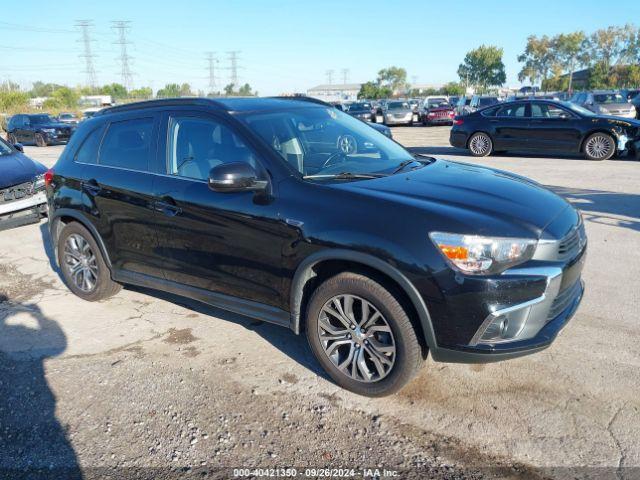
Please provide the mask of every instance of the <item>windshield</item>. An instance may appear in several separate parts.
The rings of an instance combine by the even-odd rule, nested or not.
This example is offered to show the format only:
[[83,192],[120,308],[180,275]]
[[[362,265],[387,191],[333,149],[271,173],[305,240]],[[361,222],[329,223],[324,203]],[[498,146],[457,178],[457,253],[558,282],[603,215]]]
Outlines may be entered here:
[[43,114],[41,115],[30,115],[29,118],[31,124],[41,124],[52,123],[53,121],[49,115]]
[[434,99],[428,99],[427,102],[427,106],[430,107],[449,106],[449,104],[447,100],[443,98],[436,98]]
[[586,116],[594,116],[595,114],[589,110],[581,106],[570,101],[568,102],[560,102],[561,104],[570,109],[573,111]]
[[59,115],[59,118],[64,119],[69,119],[74,118],[74,115],[69,113],[63,113]]
[[349,106],[348,111],[353,111],[370,110],[372,106],[368,103],[354,103]]
[[406,102],[389,102],[387,106],[388,109],[408,109],[410,108],[408,103]]
[[302,175],[329,175],[347,172],[355,174],[392,172],[402,161],[413,160],[413,156],[402,147],[366,124],[346,114],[331,108],[308,107],[281,112],[250,113],[238,117],[279,155]]
[[9,145],[1,138],[0,139],[0,156],[7,155],[13,153],[13,151]]
[[493,105],[498,103],[498,99],[494,97],[483,97],[479,98],[479,106],[488,106]]
[[626,103],[626,101],[621,94],[617,93],[609,93],[605,94],[594,94],[594,99],[595,103],[602,104],[609,104]]

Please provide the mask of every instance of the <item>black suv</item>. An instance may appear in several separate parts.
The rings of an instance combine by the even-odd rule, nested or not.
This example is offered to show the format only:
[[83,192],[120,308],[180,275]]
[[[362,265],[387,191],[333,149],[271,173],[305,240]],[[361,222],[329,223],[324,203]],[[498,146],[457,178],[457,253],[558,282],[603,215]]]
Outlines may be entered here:
[[64,143],[68,142],[76,127],[68,124],[57,121],[52,118],[47,114],[19,114],[13,116],[9,121],[7,127],[7,139],[9,143],[35,144],[39,147],[43,147],[48,145]]
[[334,108],[301,99],[169,99],[112,107],[83,122],[53,169],[46,174],[51,236],[64,280],[73,292],[85,300],[98,301],[116,293],[122,284],[132,284],[178,294],[290,328],[296,333],[305,332],[316,358],[339,385],[364,395],[385,395],[398,389],[416,374],[428,352],[439,362],[491,362],[520,356],[547,348],[575,311],[582,297],[581,271],[585,257],[586,237],[580,215],[565,200],[530,180],[501,171],[414,155],[362,122]]

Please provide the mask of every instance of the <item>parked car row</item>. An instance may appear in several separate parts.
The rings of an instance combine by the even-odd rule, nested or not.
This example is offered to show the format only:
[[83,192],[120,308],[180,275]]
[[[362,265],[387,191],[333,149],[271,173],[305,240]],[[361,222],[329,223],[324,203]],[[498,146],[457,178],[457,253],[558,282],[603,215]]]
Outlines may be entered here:
[[592,160],[604,160],[626,153],[637,158],[640,152],[640,121],[599,114],[575,103],[551,100],[527,99],[507,102],[462,116],[456,116],[450,135],[450,142],[452,146],[468,149],[473,156],[486,156],[496,152],[503,152],[509,150],[547,152],[578,153]]

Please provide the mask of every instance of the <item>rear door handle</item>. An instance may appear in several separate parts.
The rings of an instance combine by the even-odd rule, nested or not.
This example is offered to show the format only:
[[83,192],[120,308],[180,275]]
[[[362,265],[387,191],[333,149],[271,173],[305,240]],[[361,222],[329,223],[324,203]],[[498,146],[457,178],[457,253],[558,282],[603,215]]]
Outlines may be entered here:
[[169,201],[162,201],[160,200],[153,203],[153,209],[158,212],[170,217],[176,216],[182,212],[182,209]]
[[96,196],[100,193],[102,189],[101,188],[98,184],[96,180],[92,179],[90,180],[81,182],[81,186],[83,190],[84,191],[88,194],[92,196]]

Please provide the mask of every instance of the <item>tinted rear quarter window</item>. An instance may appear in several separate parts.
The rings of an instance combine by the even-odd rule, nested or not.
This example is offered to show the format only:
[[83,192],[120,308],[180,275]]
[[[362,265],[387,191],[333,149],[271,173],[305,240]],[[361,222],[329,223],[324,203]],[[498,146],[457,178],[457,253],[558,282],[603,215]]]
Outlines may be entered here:
[[93,164],[97,163],[98,152],[104,131],[104,125],[100,125],[92,130],[85,138],[76,152],[74,159],[76,162]]
[[109,166],[141,171],[148,171],[152,149],[152,137],[154,122],[154,118],[139,118],[115,122],[109,125],[100,149],[99,164]]

